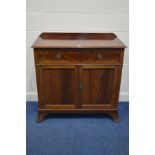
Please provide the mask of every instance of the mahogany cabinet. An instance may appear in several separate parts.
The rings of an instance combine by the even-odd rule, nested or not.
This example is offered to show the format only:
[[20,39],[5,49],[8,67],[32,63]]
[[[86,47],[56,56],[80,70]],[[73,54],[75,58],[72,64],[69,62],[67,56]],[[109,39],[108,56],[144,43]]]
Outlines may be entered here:
[[47,114],[66,113],[74,113],[78,114],[93,113],[107,113],[112,116],[113,120],[118,123],[118,105],[119,93],[121,78],[121,74],[123,62],[123,58],[125,46],[118,38],[115,34],[111,33],[42,33],[37,39],[33,45],[35,62],[37,84],[38,96],[38,115],[37,122],[41,122]]

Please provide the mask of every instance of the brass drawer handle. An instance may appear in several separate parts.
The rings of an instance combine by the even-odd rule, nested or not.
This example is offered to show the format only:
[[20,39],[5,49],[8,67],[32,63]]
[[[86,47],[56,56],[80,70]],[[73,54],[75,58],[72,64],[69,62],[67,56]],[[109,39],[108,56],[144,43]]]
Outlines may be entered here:
[[97,57],[98,59],[102,59],[104,55],[99,53],[98,52]]
[[59,53],[56,54],[56,59],[60,59],[63,58],[63,55]]

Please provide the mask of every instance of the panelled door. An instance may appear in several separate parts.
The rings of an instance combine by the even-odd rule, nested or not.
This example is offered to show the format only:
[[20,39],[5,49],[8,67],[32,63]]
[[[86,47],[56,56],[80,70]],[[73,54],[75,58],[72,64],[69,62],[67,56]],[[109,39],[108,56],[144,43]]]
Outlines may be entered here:
[[117,80],[117,71],[115,66],[93,65],[60,65],[56,66],[54,65],[42,65],[36,70],[39,76],[38,81],[39,88],[41,96],[40,103],[41,107],[48,109],[58,109],[56,110],[63,109],[101,109],[110,108],[114,105],[115,99],[116,88]]
[[115,91],[116,87],[116,83],[117,77],[116,78],[117,72],[115,66],[107,66],[97,65],[99,66],[83,65],[85,66],[80,66],[79,71],[80,69],[80,89],[80,102],[81,108],[86,109],[94,109],[111,108],[114,104]]
[[76,108],[77,104],[77,93],[78,89],[77,86],[78,68],[75,66],[69,66],[71,65],[65,66],[57,66],[51,65],[49,66],[41,66],[40,69],[40,73],[41,87],[43,95],[43,97],[44,107],[50,109],[72,109]]

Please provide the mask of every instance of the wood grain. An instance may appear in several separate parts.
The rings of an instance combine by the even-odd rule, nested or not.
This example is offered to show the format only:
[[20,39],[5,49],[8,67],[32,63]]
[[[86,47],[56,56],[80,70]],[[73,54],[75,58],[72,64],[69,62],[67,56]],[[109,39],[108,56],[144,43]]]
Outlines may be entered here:
[[58,107],[61,108],[65,105],[72,105],[71,108],[75,108],[76,102],[77,81],[77,70],[75,66],[45,66],[41,68],[42,89],[44,96],[44,98],[45,106],[54,105],[63,105]]
[[121,75],[123,63],[124,51],[125,45],[121,43],[117,36],[112,33],[53,33],[44,33],[39,36],[37,41],[33,44],[35,61],[36,71],[37,85],[39,104],[38,113],[38,117],[37,122],[41,122],[47,114],[53,113],[54,114],[70,113],[75,114],[108,113],[112,118],[116,122],[118,122],[118,106],[119,92],[121,79]]
[[42,33],[37,39],[35,43],[34,43],[32,47],[35,48],[124,48],[126,47],[119,39],[114,33]]
[[112,104],[112,96],[114,81],[113,82],[114,74],[114,68],[112,67],[99,66],[95,66],[87,68],[88,66],[86,68],[84,67],[82,71],[82,105],[86,108],[88,107],[86,106],[87,104],[89,108],[90,106],[95,104],[96,105],[103,106],[106,104]]
[[[78,64],[83,63],[92,64],[92,62],[98,64],[102,63],[103,64],[115,64],[117,65],[121,63],[122,61],[121,53],[119,49],[80,49],[64,49],[66,50],[58,49],[35,49],[36,59],[35,58],[36,64],[67,64],[71,63]],[[59,57],[59,58],[57,57],[58,55]]]

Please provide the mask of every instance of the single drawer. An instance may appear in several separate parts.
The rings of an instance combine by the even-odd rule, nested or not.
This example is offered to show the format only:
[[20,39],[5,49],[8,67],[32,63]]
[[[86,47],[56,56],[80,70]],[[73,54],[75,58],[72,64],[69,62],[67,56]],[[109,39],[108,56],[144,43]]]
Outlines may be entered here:
[[34,50],[35,58],[35,63],[38,64],[44,64],[59,63],[64,63],[73,62],[77,60],[78,58],[78,52],[74,52],[69,50],[57,49],[36,49]]
[[118,64],[122,63],[122,56],[120,51],[118,50],[104,49],[106,50],[102,49],[104,50],[88,50],[84,52],[82,52],[79,54],[79,58],[80,62],[92,63],[105,64]]
[[35,52],[35,63],[38,64],[64,64],[68,63],[83,64],[89,63],[91,64],[95,63],[96,64],[121,64],[123,56],[121,51],[114,49],[115,50],[109,49],[101,49],[103,50],[97,49],[99,50],[95,49],[35,49],[34,54]]

